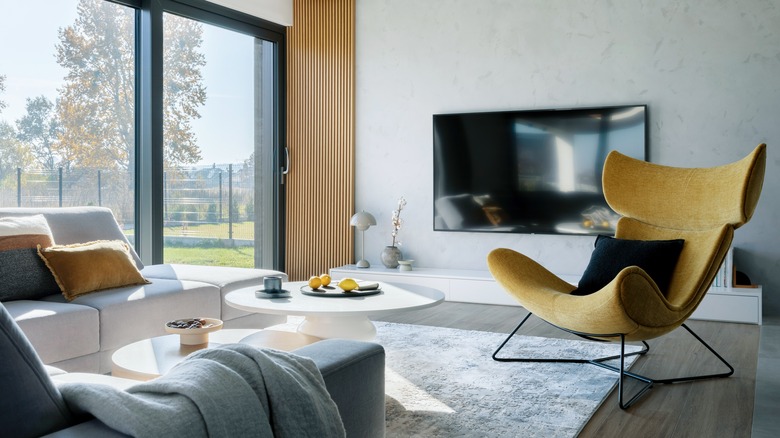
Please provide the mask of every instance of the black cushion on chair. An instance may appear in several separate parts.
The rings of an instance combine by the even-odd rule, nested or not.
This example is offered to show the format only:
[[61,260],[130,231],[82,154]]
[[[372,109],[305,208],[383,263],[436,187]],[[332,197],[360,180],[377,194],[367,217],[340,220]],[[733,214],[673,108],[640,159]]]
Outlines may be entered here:
[[587,295],[598,291],[611,282],[622,269],[631,266],[637,266],[643,269],[655,282],[661,292],[666,293],[684,243],[683,239],[650,241],[618,239],[607,236],[599,235],[596,240],[595,247],[588,265],[576,289],[570,294],[575,295]]
[[32,437],[44,435],[68,426],[72,419],[60,392],[55,388],[35,351],[21,330],[2,304],[0,304],[0,355],[2,362],[0,369],[0,432],[3,436],[24,437]]

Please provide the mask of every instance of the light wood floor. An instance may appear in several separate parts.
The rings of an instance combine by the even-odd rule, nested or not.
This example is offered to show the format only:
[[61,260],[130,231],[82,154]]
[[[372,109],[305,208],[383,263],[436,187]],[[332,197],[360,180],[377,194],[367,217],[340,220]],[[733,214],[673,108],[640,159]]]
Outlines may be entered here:
[[[689,320],[688,326],[720,353],[735,369],[735,374],[728,378],[669,385],[657,385],[636,404],[624,412],[618,407],[616,390],[612,392],[581,432],[580,437],[750,437],[753,413],[756,371],[760,330],[758,326]],[[506,333],[510,333],[526,313],[522,308],[515,307],[446,302],[432,308],[408,312],[380,318],[384,321]],[[650,342],[650,352],[638,360],[631,370],[650,377],[661,378],[704,373],[721,372],[723,367],[682,328]],[[579,339],[532,317],[521,329],[522,334],[540,336]]]

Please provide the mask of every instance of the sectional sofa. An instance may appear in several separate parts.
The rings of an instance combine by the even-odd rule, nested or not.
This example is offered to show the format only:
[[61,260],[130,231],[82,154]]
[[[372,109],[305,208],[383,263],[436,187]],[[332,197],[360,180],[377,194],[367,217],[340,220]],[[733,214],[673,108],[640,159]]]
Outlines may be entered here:
[[[0,357],[4,358],[0,372],[0,435],[24,438],[40,436],[63,438],[74,437],[113,437],[126,436],[112,429],[97,419],[71,412],[57,387],[63,383],[74,382],[110,385],[122,390],[138,382],[97,374],[71,373],[59,374],[44,367],[31,345],[3,305],[0,303]],[[383,348],[377,344],[351,340],[329,339],[309,345],[293,352],[298,355],[311,358],[322,374],[327,390],[338,408],[347,437],[384,437],[385,422],[384,368],[385,357]]]
[[[271,274],[286,277],[281,271],[168,264],[144,266],[136,253],[130,249],[130,257],[149,283],[110,289],[79,296],[68,302],[61,293],[48,294],[39,299],[5,300],[0,307],[0,352],[5,361],[0,370],[0,431],[16,430],[28,424],[38,428],[33,436],[45,430],[59,437],[84,436],[121,436],[97,420],[61,415],[62,399],[55,384],[72,381],[101,383],[125,388],[135,382],[103,375],[111,371],[111,356],[116,349],[139,340],[165,334],[164,323],[172,319],[200,316],[218,317],[224,321],[226,328],[261,328],[287,321],[283,316],[251,314],[226,306],[223,295],[235,289],[261,285],[263,277]],[[348,436],[384,436],[384,349],[377,344],[343,340],[326,340],[298,349],[294,353],[312,358],[322,373],[328,390],[337,405]],[[68,208],[0,208],[0,217],[44,215],[55,244],[64,245],[103,240],[128,242],[109,209],[96,207]]]
[[[111,370],[111,356],[116,349],[139,340],[164,334],[164,322],[174,319],[198,316],[216,317],[224,320],[224,328],[262,328],[286,321],[283,316],[246,313],[225,304],[223,295],[238,288],[261,285],[263,276],[274,275],[286,276],[283,272],[269,270],[166,264],[144,266],[136,253],[130,248],[131,256],[149,284],[121,287],[80,296],[69,302],[61,294],[56,292],[36,300],[11,300],[3,303],[27,337],[44,363],[68,371],[107,373]],[[0,208],[0,217],[42,215],[46,218],[55,244],[64,245],[100,240],[128,241],[110,210],[98,207],[66,207],[62,208]]]

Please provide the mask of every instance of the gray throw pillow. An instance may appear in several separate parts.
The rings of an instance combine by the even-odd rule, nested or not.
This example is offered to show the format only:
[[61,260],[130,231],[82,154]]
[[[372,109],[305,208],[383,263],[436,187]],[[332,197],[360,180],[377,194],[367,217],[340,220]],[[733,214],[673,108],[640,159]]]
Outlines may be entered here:
[[51,272],[37,253],[37,248],[24,248],[0,252],[0,302],[15,300],[35,300],[50,295],[60,293],[60,289]]

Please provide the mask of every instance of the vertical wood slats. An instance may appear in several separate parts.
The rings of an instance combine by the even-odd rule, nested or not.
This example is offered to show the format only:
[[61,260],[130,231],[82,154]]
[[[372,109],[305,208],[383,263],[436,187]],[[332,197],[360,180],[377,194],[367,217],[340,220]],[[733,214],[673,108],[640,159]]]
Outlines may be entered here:
[[348,223],[354,211],[355,27],[355,0],[294,0],[293,26],[287,28],[287,138],[291,164],[286,183],[286,249],[285,268],[290,280],[300,280],[324,273],[330,268],[352,262],[354,255],[354,231]]

